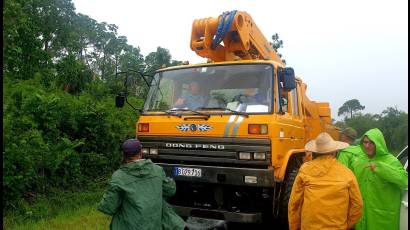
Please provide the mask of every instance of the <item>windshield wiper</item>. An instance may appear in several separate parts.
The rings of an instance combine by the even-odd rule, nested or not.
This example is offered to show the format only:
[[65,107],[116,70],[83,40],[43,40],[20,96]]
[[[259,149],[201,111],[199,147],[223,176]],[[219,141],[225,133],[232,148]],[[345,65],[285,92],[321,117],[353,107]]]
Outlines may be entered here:
[[143,112],[162,112],[167,114],[168,115],[176,116],[178,117],[182,117],[182,115],[173,111],[167,110],[168,111],[160,110],[148,110]]
[[[170,109],[164,112],[174,114],[176,114],[176,112],[181,112],[179,111],[186,112],[191,112],[196,114],[197,115],[206,116],[208,119],[210,116],[211,115],[204,113],[202,113],[198,111],[186,108],[172,108],[174,109]],[[181,116],[181,114],[177,114],[180,116]]]
[[238,111],[227,108],[219,107],[200,107],[202,108],[198,108],[198,110],[221,110],[228,111],[236,115],[240,115],[245,117],[249,117],[249,115],[245,112]]

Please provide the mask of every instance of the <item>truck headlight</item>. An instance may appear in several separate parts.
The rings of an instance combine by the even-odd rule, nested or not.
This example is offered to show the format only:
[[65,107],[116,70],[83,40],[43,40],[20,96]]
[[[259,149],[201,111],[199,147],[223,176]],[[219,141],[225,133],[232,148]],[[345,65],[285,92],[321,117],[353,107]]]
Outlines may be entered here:
[[251,158],[251,153],[249,152],[239,152],[239,159],[242,160],[250,160]]
[[158,155],[158,149],[156,148],[150,148],[149,150],[149,154],[154,155]]
[[244,182],[247,183],[256,184],[257,182],[257,177],[253,176],[245,176],[244,178]]
[[265,152],[255,152],[253,155],[253,159],[256,160],[264,160],[266,159],[266,155]]
[[141,150],[144,155],[149,154],[150,151],[149,148],[142,148],[142,150]]

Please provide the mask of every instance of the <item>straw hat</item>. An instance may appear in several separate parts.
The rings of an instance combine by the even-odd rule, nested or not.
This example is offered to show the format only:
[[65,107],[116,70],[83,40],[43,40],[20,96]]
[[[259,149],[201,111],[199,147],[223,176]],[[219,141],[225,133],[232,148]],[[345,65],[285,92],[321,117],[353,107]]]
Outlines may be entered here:
[[347,143],[338,141],[334,141],[332,137],[327,133],[323,132],[318,135],[316,139],[309,141],[305,146],[305,150],[320,154],[323,154],[343,149],[349,146]]

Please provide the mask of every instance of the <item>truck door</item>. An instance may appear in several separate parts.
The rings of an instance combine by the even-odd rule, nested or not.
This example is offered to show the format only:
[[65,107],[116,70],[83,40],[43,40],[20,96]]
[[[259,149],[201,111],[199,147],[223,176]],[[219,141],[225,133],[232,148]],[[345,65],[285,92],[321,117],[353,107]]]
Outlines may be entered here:
[[275,112],[277,115],[277,128],[274,132],[272,144],[272,150],[277,151],[278,157],[281,158],[288,150],[293,148],[294,142],[293,140],[295,136],[294,131],[294,120],[291,107],[291,103],[289,103],[290,93],[281,90],[281,83],[279,82],[277,74],[275,74],[275,84],[274,86],[276,90],[274,95],[275,97]]
[[297,85],[297,87],[291,91],[289,93],[288,108],[289,106],[288,111],[290,111],[293,127],[290,133],[290,134],[292,141],[292,147],[296,149],[299,149],[304,148],[304,131],[302,115],[301,106],[299,98],[299,85]]

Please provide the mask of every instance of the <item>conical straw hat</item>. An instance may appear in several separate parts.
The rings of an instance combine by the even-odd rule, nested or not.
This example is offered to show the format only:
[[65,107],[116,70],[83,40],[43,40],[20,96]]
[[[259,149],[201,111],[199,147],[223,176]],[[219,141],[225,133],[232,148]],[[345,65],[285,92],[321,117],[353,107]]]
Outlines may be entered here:
[[316,153],[321,154],[323,154],[343,149],[349,146],[349,144],[344,142],[336,141],[334,141],[332,137],[327,133],[323,132],[318,135],[316,139],[309,141],[305,146],[305,150]]

